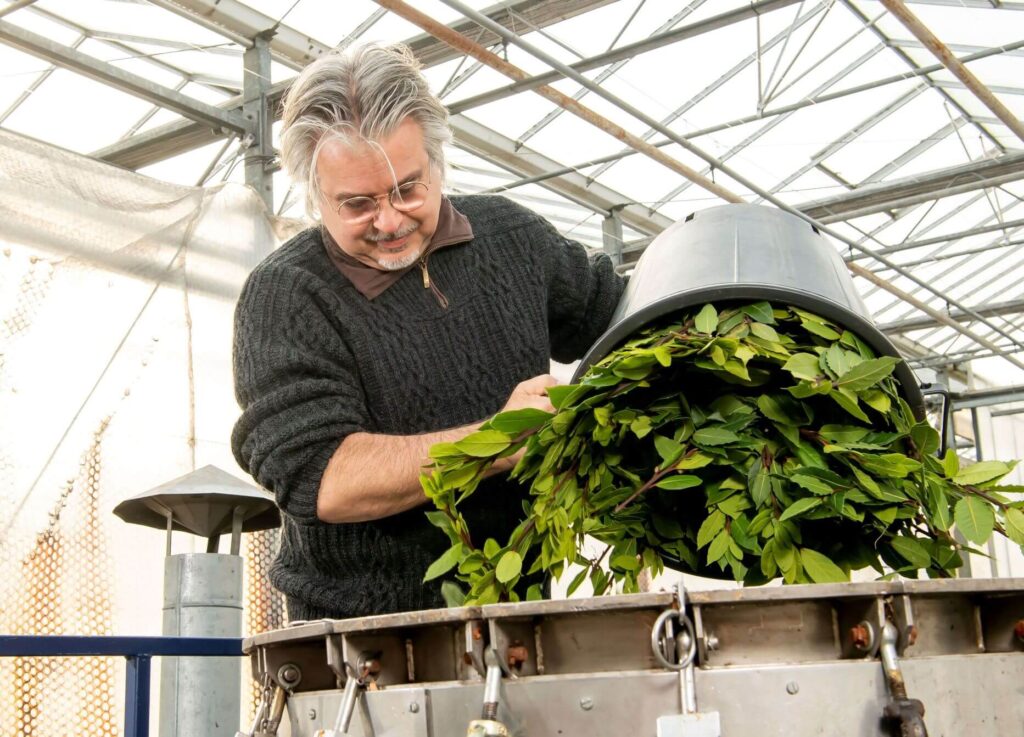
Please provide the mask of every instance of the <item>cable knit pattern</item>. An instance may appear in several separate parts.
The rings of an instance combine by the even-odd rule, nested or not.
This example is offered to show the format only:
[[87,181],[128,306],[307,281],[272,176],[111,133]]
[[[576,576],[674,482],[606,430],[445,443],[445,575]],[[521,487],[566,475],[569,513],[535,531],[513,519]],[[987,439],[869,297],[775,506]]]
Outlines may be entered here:
[[[580,357],[607,327],[623,286],[605,255],[590,257],[582,246],[566,239],[537,214],[498,196],[457,196],[451,202],[471,220],[473,241],[440,250],[428,257],[431,278],[451,301],[445,310],[422,283],[419,270],[413,270],[372,301],[359,294],[329,260],[318,229],[306,230],[273,253],[250,274],[236,308],[234,350],[235,390],[242,412],[232,434],[232,449],[239,464],[276,497],[284,520],[280,551],[270,573],[273,584],[287,595],[290,618],[352,617],[443,606],[438,582],[422,583],[425,568],[448,547],[448,539],[425,519],[424,507],[363,524],[327,524],[316,519],[317,489],[330,457],[349,433],[362,432],[406,435],[440,430],[484,419],[502,408],[516,383],[549,370],[549,356],[565,363]],[[503,477],[491,477],[465,505],[465,514],[479,545],[488,537],[504,540],[522,514],[523,490]]]

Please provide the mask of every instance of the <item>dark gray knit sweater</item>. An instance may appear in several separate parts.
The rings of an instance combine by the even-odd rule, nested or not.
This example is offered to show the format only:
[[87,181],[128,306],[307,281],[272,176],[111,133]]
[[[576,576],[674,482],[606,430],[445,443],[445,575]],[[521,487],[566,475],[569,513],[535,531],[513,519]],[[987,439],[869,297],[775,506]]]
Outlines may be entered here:
[[[606,257],[589,258],[582,246],[566,239],[537,214],[495,195],[450,198],[472,225],[474,236],[470,242],[439,250],[430,256],[430,277],[451,301],[446,310],[423,284],[418,269],[410,272],[372,301],[362,296],[328,259],[318,228],[304,231],[270,255],[250,274],[236,307],[234,347],[235,390],[242,412],[232,434],[232,449],[239,464],[276,497],[284,519],[280,549],[269,575],[273,584],[286,594],[290,619],[362,616],[443,606],[438,582],[421,583],[427,566],[450,545],[445,535],[426,520],[423,507],[372,522],[328,525],[315,516],[318,486],[329,459],[348,433],[409,434],[436,431],[481,420],[500,410],[517,383],[549,370],[549,357],[565,362],[579,358],[607,327],[623,286]],[[501,476],[487,479],[463,507],[475,540],[505,539],[522,515],[523,488]]]

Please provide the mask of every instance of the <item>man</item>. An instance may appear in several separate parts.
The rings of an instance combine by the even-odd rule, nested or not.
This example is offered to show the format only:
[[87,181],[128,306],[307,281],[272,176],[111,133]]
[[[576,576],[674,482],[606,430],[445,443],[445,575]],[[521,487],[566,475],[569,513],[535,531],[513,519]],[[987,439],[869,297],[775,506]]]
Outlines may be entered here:
[[[344,54],[330,53],[307,67],[292,86],[284,103],[281,157],[292,178],[307,187],[307,211],[321,223],[284,244],[250,274],[236,309],[234,352],[236,395],[242,410],[231,439],[237,462],[275,496],[283,514],[281,546],[269,577],[286,596],[291,620],[350,617],[443,606],[438,582],[422,583],[426,567],[448,547],[447,537],[427,521],[419,477],[433,443],[461,439],[498,410],[531,407],[551,410],[545,389],[556,382],[548,373],[551,357],[566,362],[580,357],[606,328],[623,287],[607,257],[589,258],[583,247],[560,236],[546,220],[504,198],[491,196],[443,196],[443,146],[450,138],[446,109],[430,91],[409,49],[369,45]],[[522,517],[523,489],[503,476],[515,460],[508,458],[465,504],[465,516],[479,545],[490,536],[503,541]]]

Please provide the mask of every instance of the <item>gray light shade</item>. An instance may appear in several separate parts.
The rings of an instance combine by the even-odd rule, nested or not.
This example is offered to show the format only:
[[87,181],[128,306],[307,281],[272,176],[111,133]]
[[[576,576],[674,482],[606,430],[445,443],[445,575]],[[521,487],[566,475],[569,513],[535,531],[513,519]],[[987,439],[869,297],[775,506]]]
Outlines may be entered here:
[[213,465],[207,465],[189,474],[173,480],[121,502],[112,511],[125,522],[166,530],[168,512],[173,516],[173,530],[183,531],[207,538],[231,531],[234,509],[242,509],[242,531],[247,532],[279,527],[280,517],[272,495],[263,490],[248,484]]

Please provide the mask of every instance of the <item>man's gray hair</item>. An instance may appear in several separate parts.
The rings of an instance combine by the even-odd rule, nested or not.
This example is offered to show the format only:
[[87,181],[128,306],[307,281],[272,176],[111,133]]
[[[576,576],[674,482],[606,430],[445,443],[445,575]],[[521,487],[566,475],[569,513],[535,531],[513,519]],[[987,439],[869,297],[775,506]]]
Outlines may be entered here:
[[322,56],[304,69],[290,88],[284,100],[280,158],[284,167],[295,183],[306,185],[306,213],[315,220],[319,213],[321,191],[315,163],[325,142],[337,139],[351,143],[366,142],[379,147],[379,141],[389,136],[409,117],[422,127],[426,151],[432,164],[444,175],[444,146],[451,138],[447,110],[437,97],[432,94],[418,62],[409,48],[402,44],[386,45],[371,43],[341,52],[333,51]]

